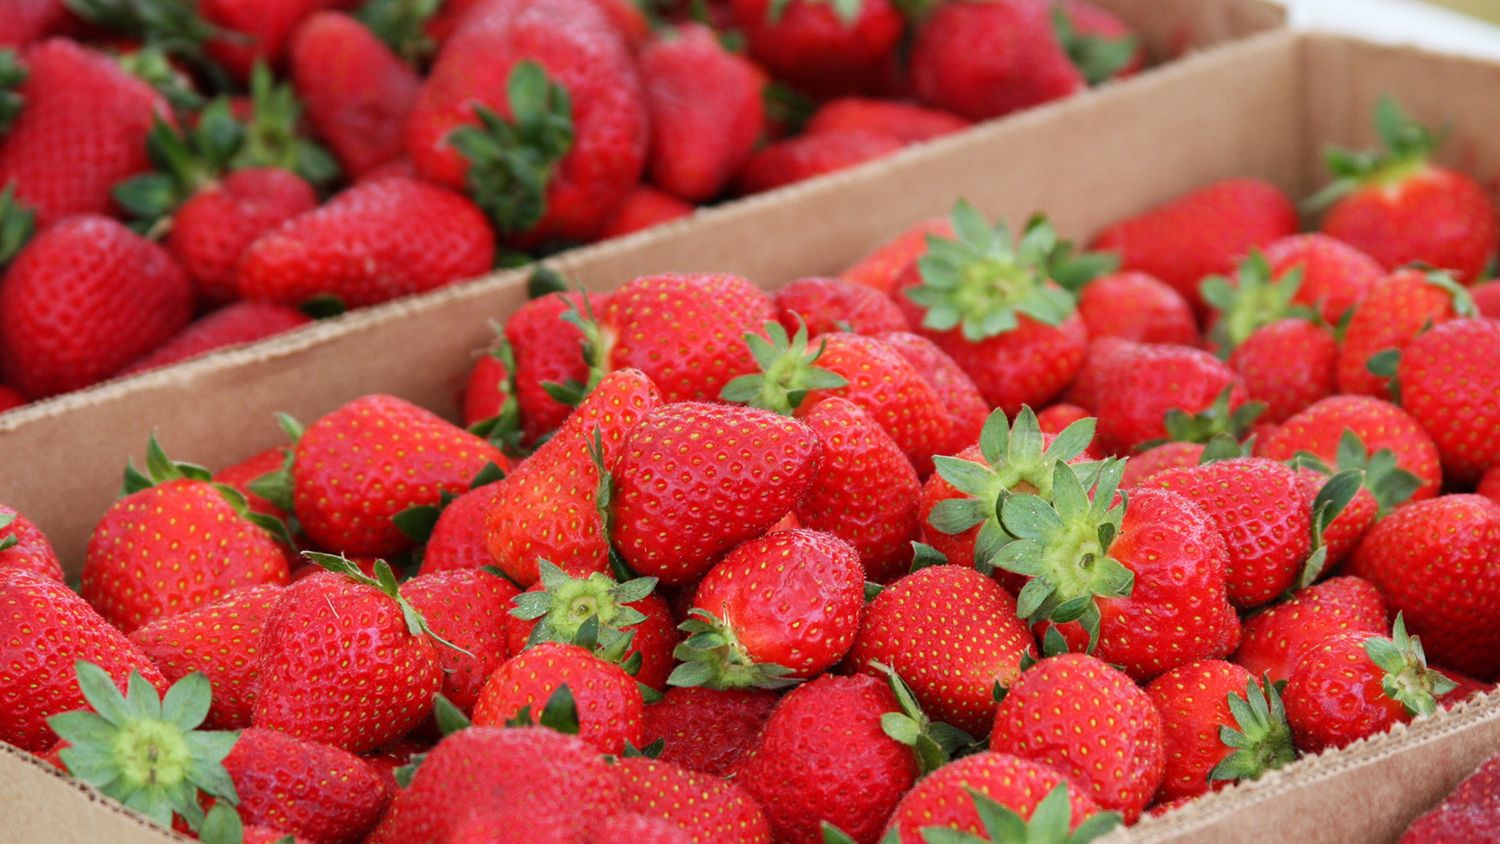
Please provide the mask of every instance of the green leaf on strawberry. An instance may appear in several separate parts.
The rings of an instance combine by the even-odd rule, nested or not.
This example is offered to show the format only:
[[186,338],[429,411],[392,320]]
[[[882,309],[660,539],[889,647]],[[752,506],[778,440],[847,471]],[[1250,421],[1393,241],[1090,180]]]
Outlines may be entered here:
[[1441,673],[1428,668],[1424,650],[1418,637],[1408,634],[1402,613],[1397,614],[1391,638],[1371,637],[1364,642],[1364,648],[1371,661],[1384,672],[1382,687],[1389,698],[1402,704],[1412,716],[1429,716],[1437,711],[1437,700],[1458,686],[1455,682]]
[[984,831],[983,835],[942,827],[928,827],[921,830],[922,837],[929,844],[979,844],[1021,842],[1048,842],[1052,844],[1086,844],[1117,828],[1123,820],[1118,812],[1103,812],[1094,814],[1073,828],[1071,806],[1068,795],[1068,783],[1058,785],[1038,803],[1027,820],[1011,809],[1001,805],[987,795],[975,789],[968,789]]
[[962,753],[976,749],[979,745],[978,741],[967,733],[948,724],[933,721],[925,714],[911,689],[892,667],[876,661],[873,666],[885,675],[901,711],[885,713],[881,719],[882,732],[892,739],[911,748],[919,768],[919,776],[931,773]]
[[427,33],[426,25],[443,5],[442,0],[371,0],[357,11],[356,16],[371,32],[406,62],[414,65],[436,50],[436,44]]
[[391,566],[384,560],[377,560],[374,565],[375,577],[367,576],[357,565],[344,556],[304,550],[303,556],[323,569],[343,576],[356,583],[375,588],[396,602],[402,613],[408,632],[413,636],[428,636],[437,643],[469,656],[474,656],[469,651],[443,638],[431,630],[422,615],[402,594]]
[[443,694],[439,693],[434,696],[434,705],[433,712],[434,720],[441,734],[446,736],[471,726],[471,720],[462,710]]
[[1138,52],[1139,40],[1133,35],[1127,34],[1116,37],[1083,34],[1077,30],[1063,5],[1057,4],[1052,7],[1053,28],[1059,42],[1072,62],[1090,86],[1096,86],[1109,80],[1128,65]]
[[1336,450],[1334,467],[1327,466],[1318,456],[1306,451],[1300,451],[1290,460],[1293,467],[1307,467],[1329,475],[1351,471],[1359,471],[1362,484],[1375,498],[1382,516],[1409,499],[1423,483],[1416,475],[1398,466],[1396,453],[1387,447],[1370,454],[1361,438],[1351,430],[1345,429],[1341,435]]
[[1254,780],[1267,771],[1281,767],[1295,760],[1296,752],[1280,694],[1279,684],[1271,682],[1268,676],[1258,683],[1253,678],[1248,680],[1244,697],[1234,693],[1228,694],[1228,704],[1236,726],[1221,726],[1220,741],[1233,750],[1210,771],[1210,781],[1225,781]]
[[65,5],[81,19],[120,33],[140,42],[146,47],[159,49],[169,55],[182,58],[195,66],[219,89],[228,89],[230,81],[223,68],[208,57],[203,48],[205,42],[215,38],[230,41],[244,40],[244,35],[229,32],[210,23],[199,14],[195,4],[171,0],[65,0]]
[[1312,320],[1317,318],[1315,311],[1307,306],[1292,304],[1303,282],[1303,267],[1294,267],[1278,277],[1273,277],[1271,266],[1259,249],[1252,249],[1249,255],[1240,262],[1234,280],[1218,275],[1209,276],[1200,281],[1199,289],[1204,300],[1220,313],[1210,333],[1210,339],[1217,345],[1219,355],[1226,360],[1231,352],[1258,329],[1285,317],[1297,317]]
[[1331,477],[1322,485],[1311,506],[1312,551],[1304,565],[1298,581],[1298,588],[1305,588],[1317,580],[1326,564],[1328,551],[1324,536],[1328,528],[1353,500],[1363,483],[1364,473],[1355,469],[1349,469]]
[[642,600],[656,588],[657,578],[643,577],[620,582],[602,573],[594,573],[582,578],[572,577],[548,560],[537,561],[542,591],[526,591],[516,596],[511,614],[519,619],[536,621],[527,642],[527,648],[545,641],[580,645],[613,662],[621,663],[633,637],[633,632],[624,630],[646,620],[646,615],[628,605]]
[[524,707],[512,718],[505,723],[507,727],[542,726],[569,735],[578,735],[580,728],[576,700],[567,684],[562,684],[556,689],[547,700],[539,716],[534,716],[529,706]]
[[[29,73],[19,60],[16,51],[12,49],[0,49],[0,134],[4,133],[13,121],[20,113],[24,105],[24,99],[19,90],[26,80]],[[0,253],[0,263],[3,263],[3,253]]]
[[1226,387],[1207,409],[1191,414],[1179,408],[1168,409],[1163,420],[1168,436],[1162,439],[1148,441],[1138,446],[1137,451],[1144,451],[1167,442],[1183,442],[1208,443],[1221,434],[1228,434],[1236,441],[1243,440],[1253,424],[1266,409],[1265,403],[1257,401],[1245,402],[1231,409],[1231,399],[1235,388],[1232,384]]
[[730,626],[706,610],[696,608],[690,611],[688,619],[678,627],[689,635],[674,650],[674,657],[681,661],[668,678],[669,686],[704,686],[717,689],[752,688],[775,689],[787,688],[799,682],[788,667],[771,663],[758,663],[752,660]]
[[[15,199],[15,186],[8,183],[0,193],[0,268],[4,267],[17,255],[30,239],[35,230],[35,212]],[[4,103],[3,94],[0,94],[0,116],[3,116]]]
[[1303,205],[1310,211],[1322,210],[1361,187],[1397,184],[1426,166],[1432,154],[1445,141],[1447,132],[1434,132],[1411,118],[1394,98],[1387,95],[1380,98],[1375,109],[1375,124],[1384,149],[1356,151],[1344,148],[1331,148],[1324,153],[1325,164],[1336,179],[1307,200]]
[[820,342],[815,349],[809,349],[809,337],[805,322],[798,315],[798,330],[789,338],[784,327],[775,321],[765,323],[765,337],[752,332],[745,334],[745,341],[762,372],[737,377],[726,384],[720,395],[721,399],[791,416],[799,407],[811,391],[837,389],[848,384],[845,378],[816,364],[825,350],[826,342]]

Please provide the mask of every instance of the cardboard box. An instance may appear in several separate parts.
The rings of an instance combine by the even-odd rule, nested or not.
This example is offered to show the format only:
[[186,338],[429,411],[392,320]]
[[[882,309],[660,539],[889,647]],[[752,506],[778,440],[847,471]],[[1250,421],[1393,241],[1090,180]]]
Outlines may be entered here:
[[[834,272],[917,220],[944,213],[963,195],[989,214],[1018,222],[1039,208],[1051,214],[1063,232],[1084,238],[1104,224],[1217,178],[1258,175],[1302,197],[1322,182],[1320,152],[1326,143],[1370,144],[1370,110],[1380,93],[1397,95],[1420,120],[1453,127],[1445,158],[1493,185],[1499,185],[1500,65],[1330,37],[1267,34],[1178,62],[1151,75],[916,149],[884,162],[699,215],[689,222],[561,256],[552,266],[592,287],[606,288],[648,271],[737,271],[768,287],[801,275]],[[423,298],[372,309],[291,337],[62,399],[0,420],[0,498],[42,522],[75,572],[90,528],[112,496],[125,456],[138,455],[151,427],[178,458],[221,465],[278,442],[271,412],[286,409],[308,420],[362,393],[385,390],[449,413],[473,352],[488,340],[487,324],[524,299],[524,274],[505,274]],[[1252,841],[1274,836],[1306,841],[1388,841],[1500,744],[1500,697],[1492,696],[1347,749],[1303,760],[1254,784],[1238,786],[1116,836],[1111,841]],[[19,752],[0,747],[0,841],[162,841],[117,807],[108,806]]]

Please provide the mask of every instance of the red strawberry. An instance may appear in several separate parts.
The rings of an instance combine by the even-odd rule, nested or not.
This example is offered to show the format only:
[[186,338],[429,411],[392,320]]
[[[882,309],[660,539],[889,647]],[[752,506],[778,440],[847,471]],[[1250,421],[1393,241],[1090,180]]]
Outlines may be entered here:
[[[478,355],[463,391],[461,412],[464,425],[472,430],[480,423],[492,427],[504,424],[513,429],[518,426],[519,407],[514,396],[513,372],[515,368],[513,351],[501,334],[484,352]],[[490,431],[485,431],[486,438],[494,441]],[[507,431],[496,431],[503,435]]]
[[820,106],[804,127],[805,132],[812,134],[847,131],[872,131],[893,136],[907,144],[922,142],[963,130],[970,125],[969,121],[947,112],[902,102],[854,97],[845,97],[827,102]]
[[734,24],[747,35],[749,54],[777,77],[819,96],[860,92],[870,87],[895,49],[904,31],[904,20],[895,5],[887,0],[863,0],[838,6],[815,0],[791,0],[778,6],[770,0],[730,0]]
[[239,801],[236,806],[245,824],[274,827],[312,842],[357,842],[377,823],[391,793],[385,788],[375,770],[363,760],[345,750],[266,729],[247,729],[242,732],[222,764],[232,778]]
[[344,167],[355,178],[404,154],[406,122],[422,85],[420,77],[358,20],[340,12],[321,12],[308,18],[296,31],[289,48],[291,73],[298,94],[306,105],[308,119]]
[[1287,680],[1303,656],[1318,645],[1344,633],[1383,634],[1389,627],[1385,602],[1380,593],[1372,584],[1358,577],[1336,577],[1295,592],[1289,600],[1269,607],[1245,620],[1240,645],[1233,659],[1257,677],[1267,676],[1273,681]]
[[1279,320],[1256,329],[1233,349],[1227,361],[1243,380],[1249,399],[1265,404],[1265,411],[1259,419],[1264,422],[1280,423],[1317,401],[1337,392],[1338,345],[1329,331],[1305,319],[1290,318]]
[[233,590],[214,602],[187,612],[156,620],[131,632],[130,640],[159,667],[166,679],[173,683],[194,672],[202,673],[212,685],[212,703],[205,724],[216,729],[238,729],[250,726],[259,677],[260,641],[267,618],[284,589],[279,585],[266,584]]
[[1431,156],[1440,144],[1439,137],[1407,116],[1393,98],[1385,97],[1377,105],[1375,123],[1385,149],[1379,153],[1333,150],[1327,160],[1337,180],[1314,199],[1331,202],[1321,230],[1360,249],[1390,270],[1417,261],[1453,271],[1463,282],[1475,281],[1500,244],[1500,224],[1496,220],[1497,209],[1482,186],[1468,175],[1431,163]]
[[620,237],[689,216],[694,213],[696,207],[669,194],[646,185],[641,185],[633,189],[607,220],[600,231],[600,239]]
[[486,544],[486,524],[487,514],[501,492],[498,484],[486,484],[464,493],[442,508],[423,548],[420,573],[429,574],[443,571],[477,569],[494,563]]
[[421,617],[397,588],[388,566],[380,562],[375,579],[362,574],[347,559],[317,554],[315,562],[330,569],[300,580],[285,589],[269,615],[261,642],[260,683],[253,712],[253,724],[359,753],[403,737],[426,719],[443,681],[435,643]]
[[1145,272],[1125,271],[1104,275],[1089,282],[1080,292],[1078,309],[1091,338],[1114,337],[1141,343],[1156,343],[1195,346],[1199,343],[1198,328],[1190,305],[1177,290]]
[[0,23],[0,47],[25,47],[68,24],[68,12],[63,0],[17,0],[7,11],[7,16]]
[[842,272],[839,277],[845,280],[874,288],[888,294],[893,292],[907,270],[927,249],[929,235],[951,238],[954,234],[951,222],[946,218],[935,218],[924,221],[913,226]]
[[1136,216],[1114,223],[1096,237],[1092,248],[1119,252],[1124,269],[1144,271],[1167,283],[1196,306],[1201,304],[1198,283],[1205,275],[1230,273],[1238,260],[1253,247],[1263,246],[1298,231],[1297,214],[1292,202],[1274,185],[1251,179],[1231,179],[1210,184]]
[[1493,319],[1500,319],[1500,280],[1492,280],[1475,284],[1468,289],[1475,302],[1478,313],[1483,316]]
[[533,442],[562,425],[573,408],[553,397],[546,387],[551,384],[579,389],[589,380],[590,370],[585,354],[586,335],[579,327],[563,317],[570,311],[581,311],[584,315],[601,313],[610,299],[606,294],[559,293],[531,300],[516,310],[505,323],[505,340],[515,361],[512,368],[515,396],[519,407],[526,440]]
[[1017,677],[1022,654],[1035,645],[1031,635],[1017,616],[1014,598],[991,580],[967,567],[944,565],[920,569],[883,590],[868,607],[847,662],[863,673],[879,673],[876,663],[892,668],[910,685],[920,705],[933,718],[980,736],[989,728],[996,705],[992,692],[996,684],[1008,685]]
[[641,747],[643,730],[641,693],[635,681],[620,667],[597,657],[584,648],[568,644],[544,642],[527,649],[504,663],[486,682],[474,710],[474,723],[479,726],[503,726],[525,713],[534,721],[538,720],[556,693],[565,686],[577,708],[578,735],[602,753],[621,754],[629,743]]
[[1151,481],[1157,474],[1170,469],[1191,467],[1199,465],[1205,448],[1204,444],[1181,441],[1169,441],[1130,456],[1122,478],[1122,485],[1126,488],[1151,485]]
[[697,24],[686,24],[660,34],[641,51],[637,59],[650,112],[651,136],[649,170],[652,183],[684,201],[701,202],[717,196],[751,155],[764,122],[760,72],[746,59],[723,48],[710,28]]
[[[1102,353],[1094,377],[1098,388],[1094,397],[1100,444],[1106,451],[1123,455],[1145,444],[1174,436],[1172,428],[1180,427],[1197,435],[1233,430],[1242,419],[1247,398],[1243,382],[1229,366],[1202,350],[1178,346],[1134,345],[1128,347],[1098,346]],[[1169,420],[1181,417],[1183,422],[1169,424]],[[1070,393],[1070,399],[1084,403]]]
[[905,358],[931,385],[948,411],[951,426],[945,447],[939,449],[938,454],[954,454],[977,441],[981,429],[990,412],[990,408],[974,383],[958,364],[929,339],[906,331],[880,333],[876,338]]
[[1378,376],[1371,368],[1390,370],[1384,359],[1390,357],[1391,351],[1400,352],[1421,332],[1428,327],[1457,317],[1475,315],[1472,300],[1449,276],[1438,272],[1425,272],[1415,269],[1401,269],[1386,277],[1357,305],[1346,327],[1338,364],[1338,379],[1341,392],[1384,397],[1389,396],[1387,383],[1394,370]]
[[1155,678],[1145,689],[1161,716],[1166,746],[1166,772],[1158,798],[1162,802],[1195,797],[1242,779],[1255,779],[1264,772],[1295,760],[1290,729],[1275,685],[1264,685],[1242,666],[1216,659],[1206,659],[1180,666]]
[[26,397],[17,390],[6,385],[0,384],[0,413],[4,413],[25,405],[28,403]]
[[244,0],[201,0],[196,9],[202,18],[222,32],[206,44],[209,54],[238,78],[248,78],[257,62],[278,63],[288,40],[301,22],[320,8],[330,4],[325,0],[261,0],[255,3]]
[[770,829],[762,812],[748,792],[734,782],[691,770],[668,762],[645,758],[623,758],[617,766],[622,784],[625,809],[665,820],[688,833],[692,841],[731,844],[770,844]]
[[0,571],[24,570],[62,582],[63,578],[61,563],[47,538],[37,526],[23,515],[9,507],[0,504]]
[[803,277],[777,290],[775,296],[776,317],[788,334],[797,332],[799,324],[805,324],[810,338],[841,331],[866,335],[878,335],[884,332],[904,332],[909,326],[904,316],[890,298],[871,288],[836,278]]
[[1293,670],[1283,694],[1287,716],[1298,748],[1313,754],[1331,747],[1340,747],[1420,715],[1431,715],[1437,711],[1436,697],[1450,691],[1455,683],[1428,667],[1419,638],[1408,635],[1402,616],[1398,613],[1391,638],[1359,632],[1343,633],[1309,650]]
[[[1362,483],[1348,502],[1331,520],[1321,526],[1321,545],[1326,551],[1326,557],[1319,568],[1319,572],[1333,569],[1352,553],[1381,510],[1381,503],[1372,490],[1380,485],[1371,481],[1372,473],[1365,469]],[[1301,467],[1296,469],[1297,479],[1305,501],[1317,520],[1318,497],[1331,480],[1330,473],[1311,468]],[[1294,463],[1305,462],[1301,458]],[[1319,550],[1315,542],[1314,552]]]
[[1324,321],[1331,325],[1338,325],[1346,313],[1360,302],[1384,277],[1385,271],[1371,258],[1348,244],[1322,234],[1312,233],[1284,237],[1265,245],[1263,255],[1274,277],[1282,277],[1293,269],[1302,269],[1301,282],[1293,298],[1293,302],[1314,308]]
[[644,712],[645,729],[644,740],[649,744],[662,741],[661,760],[678,764],[688,769],[718,776],[726,775],[744,754],[757,745],[764,726],[779,698],[775,692],[755,689],[736,689],[718,690],[701,687],[669,687],[660,701],[646,706]]
[[500,577],[474,568],[425,574],[410,580],[403,586],[403,594],[420,613],[434,633],[457,646],[440,648],[436,656],[442,669],[442,693],[463,712],[471,712],[486,680],[512,653],[507,644],[507,615],[519,590]]
[[1500,505],[1476,495],[1450,495],[1401,507],[1377,523],[1367,534],[1347,567],[1348,572],[1371,581],[1382,593],[1393,610],[1403,613],[1414,634],[1420,635],[1436,662],[1486,680],[1500,672],[1500,626],[1495,623],[1500,602],[1500,579],[1495,574],[1500,562],[1494,550],[1500,542]]
[[637,370],[625,370],[606,376],[550,440],[499,483],[486,515],[486,543],[493,562],[518,584],[528,586],[538,581],[537,559],[546,559],[572,574],[606,570],[609,550],[603,519],[598,513],[599,469],[595,466],[591,450],[597,436],[606,470],[616,468],[630,431],[656,407],[660,397],[649,379]]
[[[1024,821],[1042,813],[1043,804],[1061,792],[1061,808],[1062,823],[1081,840],[1090,840],[1118,822],[1118,817],[1100,813],[1099,807],[1059,770],[1047,764],[1023,759],[1009,754],[986,751],[954,761],[923,779],[900,801],[890,819],[886,831],[898,831],[900,844],[923,844],[929,840],[923,830],[934,828],[990,835],[992,840],[1002,840],[1003,830],[1017,825],[992,830],[993,804]],[[981,814],[978,804],[991,810]],[[1047,834],[1054,835],[1058,832],[1049,826]],[[1051,821],[1058,817],[1049,813]]]
[[46,720],[52,716],[84,707],[85,700],[75,676],[75,661],[87,661],[102,668],[121,691],[134,671],[158,690],[168,687],[164,677],[146,655],[59,580],[19,570],[0,570],[0,740],[24,750],[39,751],[54,745],[56,738]]
[[1400,840],[1400,844],[1461,844],[1495,838],[1500,829],[1500,821],[1497,817],[1494,795],[1500,791],[1500,763],[1492,756],[1453,790],[1440,804],[1413,821]]
[[1500,504],[1500,468],[1495,468],[1485,473],[1478,486],[1476,493]]
[[695,840],[680,828],[668,821],[640,813],[624,812],[605,819],[597,829],[591,841],[601,844],[691,844]]
[[[1291,460],[1303,451],[1331,466],[1354,468],[1339,458],[1339,450],[1346,431],[1352,433],[1372,455],[1388,449],[1395,458],[1395,466],[1419,478],[1420,484],[1408,494],[1412,500],[1427,499],[1437,493],[1442,478],[1437,448],[1431,438],[1409,414],[1393,404],[1369,397],[1340,395],[1321,400],[1291,418],[1260,442],[1256,453],[1277,460]],[[1400,503],[1405,497],[1378,495],[1384,508]]]
[[353,308],[433,289],[488,272],[494,256],[494,240],[480,210],[462,196],[416,180],[395,177],[356,184],[318,208],[297,216],[255,241],[243,254],[238,270],[238,292],[247,299],[297,305],[321,296],[330,296]]
[[255,342],[299,327],[311,321],[306,315],[294,308],[273,303],[237,302],[199,319],[168,341],[123,370],[122,374],[133,374],[167,366],[225,348]]
[[806,135],[774,142],[754,153],[739,172],[737,183],[739,193],[750,194],[765,192],[845,169],[889,155],[905,146],[896,136],[868,130],[848,130]]
[[311,186],[296,174],[278,167],[255,167],[233,171],[222,179],[199,189],[172,214],[171,228],[164,243],[192,280],[200,296],[208,302],[221,303],[238,297],[236,269],[240,258],[254,241],[283,223],[316,207],[318,199]]
[[1084,360],[1075,379],[1062,398],[1066,401],[1092,411],[1097,407],[1099,394],[1104,384],[1110,384],[1112,389],[1115,382],[1111,369],[1136,354],[1143,344],[1111,337],[1102,337],[1091,340],[1087,347]]
[[10,266],[0,284],[0,308],[6,315],[6,330],[0,337],[0,368],[6,381],[34,399],[82,388],[113,375],[134,360],[160,346],[189,322],[193,293],[186,277],[164,250],[109,218],[77,215],[50,227],[31,241]]
[[265,514],[284,520],[289,514],[253,491],[251,484],[266,475],[281,470],[285,465],[288,447],[278,446],[258,453],[238,463],[222,469],[213,476],[214,482],[225,485],[237,491],[246,498],[248,507],[252,512]]
[[1086,793],[1103,809],[1121,812],[1127,824],[1135,821],[1161,785],[1166,764],[1162,721],[1151,699],[1126,674],[1086,654],[1063,654],[1045,659],[1023,672],[1007,691],[997,709],[989,744],[990,750],[1052,765],[1086,788]]
[[1402,406],[1431,434],[1440,454],[1445,476],[1460,484],[1474,483],[1491,467],[1500,466],[1500,417],[1496,417],[1496,401],[1500,394],[1500,321],[1478,318],[1448,321],[1416,337],[1406,348],[1399,364],[1398,375]]

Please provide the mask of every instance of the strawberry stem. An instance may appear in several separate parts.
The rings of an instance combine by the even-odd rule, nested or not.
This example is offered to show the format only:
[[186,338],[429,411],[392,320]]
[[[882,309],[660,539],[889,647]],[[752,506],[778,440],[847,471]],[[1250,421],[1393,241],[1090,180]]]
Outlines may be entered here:
[[1279,768],[1295,760],[1296,755],[1278,686],[1267,677],[1258,683],[1254,678],[1248,680],[1244,697],[1232,692],[1226,696],[1236,727],[1224,726],[1220,727],[1220,741],[1234,750],[1216,765],[1209,775],[1211,781],[1254,780],[1267,771]]

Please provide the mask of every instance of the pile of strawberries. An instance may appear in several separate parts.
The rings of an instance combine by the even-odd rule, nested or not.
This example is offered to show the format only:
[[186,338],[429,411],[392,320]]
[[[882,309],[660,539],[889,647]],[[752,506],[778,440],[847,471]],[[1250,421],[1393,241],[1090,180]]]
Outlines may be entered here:
[[894,0],[720,0],[647,6],[630,0],[280,0],[10,0],[0,20],[0,221],[0,308],[0,410],[295,328],[313,317],[426,291],[578,243],[619,235],[687,215],[698,205],[770,189],[842,168],[1136,71],[1142,56],[1124,23],[1086,0],[925,3],[901,9]]
[[1342,746],[1461,701],[1500,677],[1500,289],[1481,278],[1497,250],[1496,208],[1472,179],[1428,160],[1434,138],[1388,101],[1379,110],[1386,151],[1336,154],[1320,233],[1299,234],[1296,210],[1278,187],[1251,179],[1220,181],[1105,229],[1083,252],[1038,216],[1016,233],[960,202],[950,219],[924,222],[835,278],[802,278],[770,294],[732,275],[652,275],[608,293],[548,292],[517,310],[472,372],[462,428],[390,395],[364,396],[305,426],[283,417],[289,444],[217,472],[171,460],[155,442],[91,537],[78,594],[35,526],[7,510],[0,553],[0,739],[35,753],[145,815],[213,841],[654,842],[928,842],[1086,839],[1313,753]]

